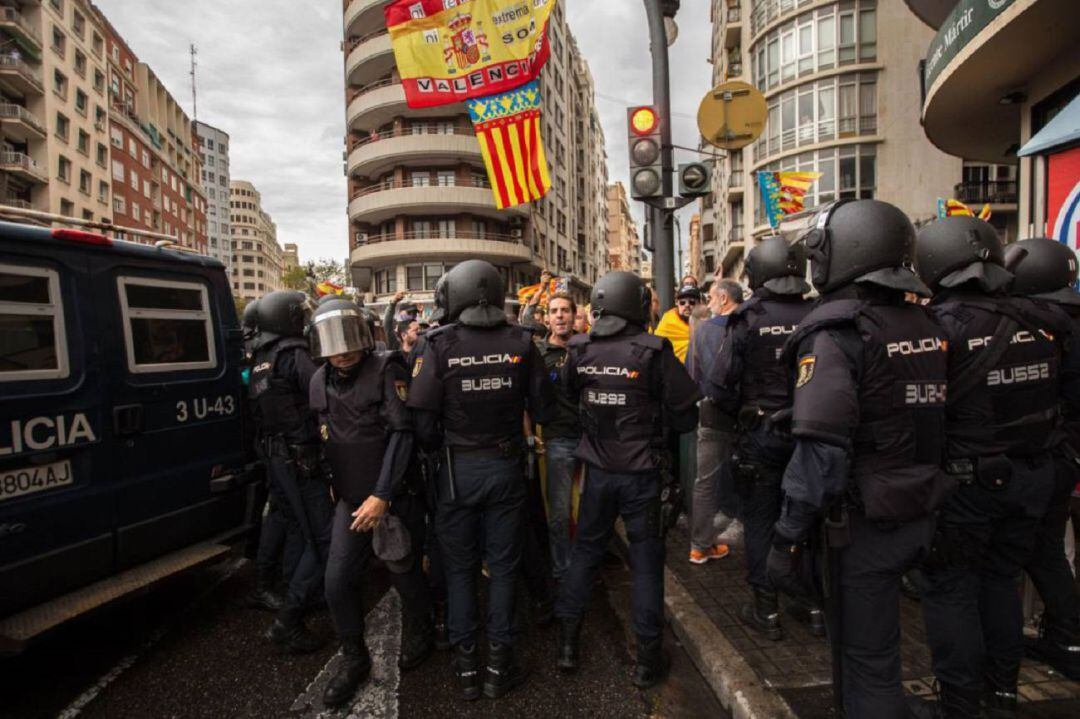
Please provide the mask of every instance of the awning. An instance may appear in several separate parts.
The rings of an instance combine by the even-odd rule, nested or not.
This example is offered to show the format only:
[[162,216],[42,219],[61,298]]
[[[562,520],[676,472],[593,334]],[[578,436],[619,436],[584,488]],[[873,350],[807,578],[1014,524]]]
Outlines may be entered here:
[[1048,150],[1070,143],[1080,141],[1080,95],[1078,95],[1041,130],[1026,143],[1018,152],[1018,156],[1026,156],[1043,153]]

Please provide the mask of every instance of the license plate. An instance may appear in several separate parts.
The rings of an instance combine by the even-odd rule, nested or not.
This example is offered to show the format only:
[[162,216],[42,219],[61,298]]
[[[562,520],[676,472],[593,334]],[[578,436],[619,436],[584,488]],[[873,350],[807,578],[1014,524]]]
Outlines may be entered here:
[[0,501],[66,486],[73,484],[73,476],[70,459],[55,463],[11,470],[0,470]]

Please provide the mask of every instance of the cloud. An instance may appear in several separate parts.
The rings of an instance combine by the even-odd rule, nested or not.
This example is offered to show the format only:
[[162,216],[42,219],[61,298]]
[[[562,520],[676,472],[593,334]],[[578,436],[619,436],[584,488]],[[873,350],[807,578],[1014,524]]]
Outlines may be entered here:
[[[262,194],[263,207],[277,222],[279,241],[298,243],[303,259],[347,255],[347,189],[342,162],[345,126],[341,2],[278,0],[184,1],[96,0],[102,10],[142,61],[146,61],[190,116],[192,109],[189,44],[197,44],[198,118],[231,134],[231,176],[253,182]],[[562,0],[571,30],[594,75],[599,113],[606,136],[610,179],[626,182],[628,169],[625,120],[626,105],[651,102],[651,69],[643,0]],[[678,18],[680,36],[670,53],[674,142],[691,147],[697,146],[696,109],[710,82],[709,0],[684,0]],[[683,211],[683,233],[686,229],[693,206]],[[640,225],[640,203],[634,203]]]

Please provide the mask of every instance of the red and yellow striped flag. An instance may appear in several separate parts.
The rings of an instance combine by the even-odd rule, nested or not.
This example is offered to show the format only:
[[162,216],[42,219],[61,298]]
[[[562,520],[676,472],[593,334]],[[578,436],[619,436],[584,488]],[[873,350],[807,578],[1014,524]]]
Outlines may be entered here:
[[537,200],[545,195],[551,184],[541,133],[540,89],[535,81],[508,92],[467,102],[497,205],[501,209]]

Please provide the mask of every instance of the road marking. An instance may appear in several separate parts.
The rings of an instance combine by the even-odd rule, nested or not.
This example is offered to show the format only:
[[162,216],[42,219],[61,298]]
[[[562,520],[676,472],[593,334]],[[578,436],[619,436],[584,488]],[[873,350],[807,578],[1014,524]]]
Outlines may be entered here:
[[327,684],[340,666],[342,655],[340,650],[331,658],[316,677],[297,698],[290,710],[294,712],[303,712],[302,719],[398,719],[398,691],[400,680],[400,671],[397,663],[401,645],[401,599],[394,589],[390,589],[367,615],[365,621],[365,638],[372,660],[372,675],[360,688],[351,705],[336,710],[325,708],[321,700]]
[[193,608],[197,606],[245,565],[248,561],[242,557],[231,562],[219,577],[185,608],[172,617],[172,621],[167,621],[153,631],[137,649],[119,660],[114,666],[74,700],[57,715],[56,719],[74,719],[105,689],[135,663],[141,655],[150,649],[165,636],[172,627]]

